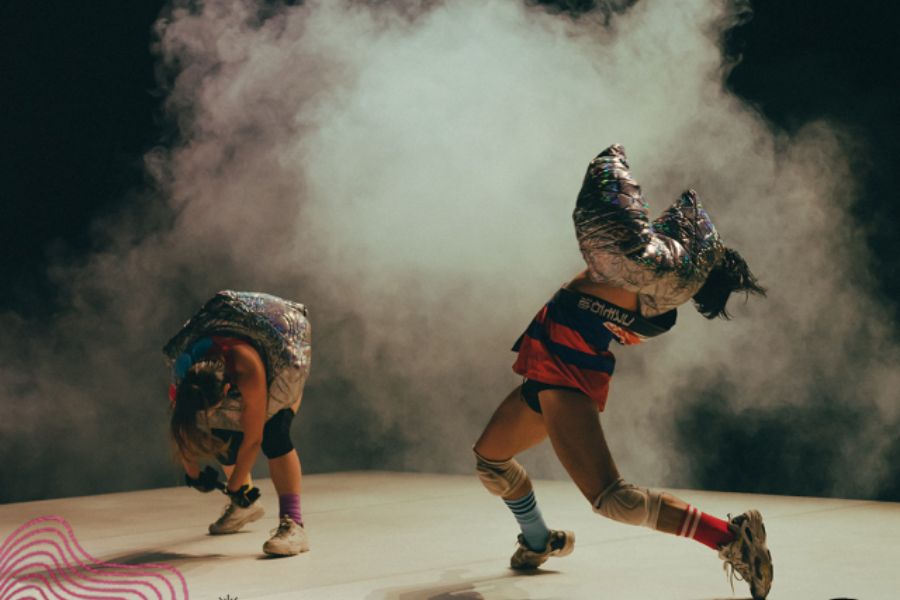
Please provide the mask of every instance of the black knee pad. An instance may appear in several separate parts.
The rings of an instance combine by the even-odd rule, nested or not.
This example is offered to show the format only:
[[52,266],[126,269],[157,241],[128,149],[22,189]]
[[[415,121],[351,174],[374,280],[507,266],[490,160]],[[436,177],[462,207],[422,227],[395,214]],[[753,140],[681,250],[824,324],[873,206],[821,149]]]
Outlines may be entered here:
[[269,459],[274,459],[286,454],[294,449],[290,436],[290,429],[294,416],[294,412],[289,408],[285,408],[278,412],[269,419],[264,426],[262,444],[261,444],[264,455]]
[[227,444],[227,446],[222,453],[216,456],[216,460],[222,465],[227,466],[233,466],[236,462],[238,450],[243,440],[243,432],[213,428],[211,432],[214,436]]

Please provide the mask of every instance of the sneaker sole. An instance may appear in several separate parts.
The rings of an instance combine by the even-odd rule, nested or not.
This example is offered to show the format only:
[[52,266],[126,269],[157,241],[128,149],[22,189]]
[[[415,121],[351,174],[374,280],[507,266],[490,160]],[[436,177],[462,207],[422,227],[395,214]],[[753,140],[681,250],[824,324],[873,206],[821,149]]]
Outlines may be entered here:
[[555,553],[550,556],[562,557],[570,555],[574,550],[575,540],[575,536],[574,532],[570,531],[565,531],[566,537],[566,544]]
[[[767,576],[750,582],[751,594],[754,600],[765,600],[770,590],[773,577],[773,569],[771,555],[766,543],[766,533],[761,514],[755,510],[747,511],[748,519],[748,527],[752,536],[754,552],[752,568],[755,573],[767,572]],[[765,586],[764,590],[758,589],[758,583]]]
[[277,550],[269,547],[267,542],[263,547],[263,552],[268,555],[273,556],[292,556],[300,554],[309,551],[309,547],[308,543],[301,546],[298,550],[294,551],[290,550]]
[[522,561],[521,563],[515,562],[516,556],[519,553],[514,554],[510,561],[510,569],[517,571],[532,571],[537,569],[547,561],[551,557],[562,557],[570,555],[574,551],[575,537],[574,532],[565,530],[566,543],[563,547],[543,555],[536,555],[533,562]]
[[260,506],[260,510],[249,514],[234,526],[226,530],[222,530],[214,529],[215,523],[209,526],[209,531],[210,535],[226,535],[236,533],[248,524],[258,520],[264,516],[265,512]]

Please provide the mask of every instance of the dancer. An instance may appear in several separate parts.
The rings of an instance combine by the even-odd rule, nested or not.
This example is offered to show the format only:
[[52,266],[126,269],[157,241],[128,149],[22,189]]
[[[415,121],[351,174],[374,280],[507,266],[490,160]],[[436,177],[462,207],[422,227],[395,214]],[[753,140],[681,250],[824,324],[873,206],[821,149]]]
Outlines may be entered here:
[[513,369],[525,379],[499,406],[474,447],[478,475],[488,491],[504,499],[522,529],[510,567],[520,570],[536,569],[551,556],[566,556],[575,548],[573,532],[548,529],[542,517],[527,473],[514,456],[549,437],[556,455],[595,512],[610,519],[695,539],[718,552],[731,576],[736,571],[749,585],[755,600],[767,597],[774,572],[760,513],[752,509],[727,521],[709,515],[668,493],[635,486],[621,477],[605,440],[598,413],[604,409],[615,360],[608,346],[612,339],[626,346],[668,331],[676,322],[676,307],[691,299],[702,316],[729,318],[725,305],[732,292],[766,294],[736,250],[725,247],[694,191],[688,190],[659,218],[651,223],[639,187],[630,175],[623,147],[615,144],[599,154],[589,165],[574,211],[576,234],[588,268],[563,286],[539,312],[512,349],[518,353]]
[[[259,488],[252,485],[251,470],[260,449],[268,459],[269,471],[279,498],[279,525],[262,549],[267,554],[279,556],[299,554],[310,549],[300,508],[301,464],[290,437],[291,423],[299,407],[311,360],[311,331],[306,308],[301,304],[261,293],[222,291],[206,303],[165,346],[164,351],[172,368],[173,381],[169,390],[171,413],[170,431],[185,471],[185,484],[202,492],[222,489],[231,498],[221,517],[208,527],[211,535],[235,533],[247,524],[263,517]],[[221,464],[227,477],[226,485],[218,481],[218,472],[210,466],[200,471],[200,461],[212,457]]]

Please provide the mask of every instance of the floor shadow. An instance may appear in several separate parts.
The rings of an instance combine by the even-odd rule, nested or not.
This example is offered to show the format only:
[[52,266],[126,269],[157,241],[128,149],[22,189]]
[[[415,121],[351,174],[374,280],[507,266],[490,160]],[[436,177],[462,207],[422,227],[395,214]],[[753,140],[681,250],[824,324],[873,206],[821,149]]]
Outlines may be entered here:
[[65,564],[56,568],[45,568],[49,565],[37,563],[31,566],[38,568],[29,568],[20,574],[27,573],[28,577],[39,580],[76,578],[85,576],[89,574],[100,575],[118,572],[127,567],[146,567],[149,571],[138,570],[144,574],[152,572],[162,573],[166,570],[174,569],[181,574],[190,569],[193,564],[206,562],[212,559],[230,558],[220,554],[186,554],[153,549],[118,555],[110,557],[94,558],[94,562],[81,562],[70,564]]
[[226,555],[218,554],[190,554],[166,551],[162,550],[145,550],[111,557],[105,559],[104,563],[111,563],[125,565],[158,564],[162,563],[173,566],[181,566],[187,563],[202,561],[206,561],[211,559],[224,558]]
[[256,556],[256,560],[263,561],[274,561],[296,557],[298,555],[270,555],[263,553]]
[[439,581],[431,584],[404,586],[373,590],[365,599],[370,600],[487,600],[491,598],[515,598],[519,600],[527,600],[529,596],[527,590],[520,588],[516,582],[523,577],[531,577],[553,575],[554,571],[538,571],[527,573],[509,571],[501,575],[490,577],[466,578],[462,568],[443,572]]

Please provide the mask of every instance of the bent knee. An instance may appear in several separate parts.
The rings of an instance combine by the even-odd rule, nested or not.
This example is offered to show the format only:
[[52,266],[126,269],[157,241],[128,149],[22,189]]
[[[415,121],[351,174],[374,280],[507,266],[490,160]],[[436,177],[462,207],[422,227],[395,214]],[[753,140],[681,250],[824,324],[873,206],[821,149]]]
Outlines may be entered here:
[[274,415],[268,420],[264,427],[263,438],[261,444],[264,455],[269,459],[273,459],[278,458],[290,452],[294,449],[290,435],[290,431],[294,413],[291,409],[285,408]]
[[626,524],[640,526],[656,529],[661,507],[665,494],[646,488],[633,485],[620,478],[600,494],[592,503],[594,512],[611,519]]
[[505,498],[513,498],[527,490],[530,483],[527,473],[522,465],[513,458],[497,461],[484,458],[477,450],[473,449],[476,459],[476,471],[481,482],[490,493]]

